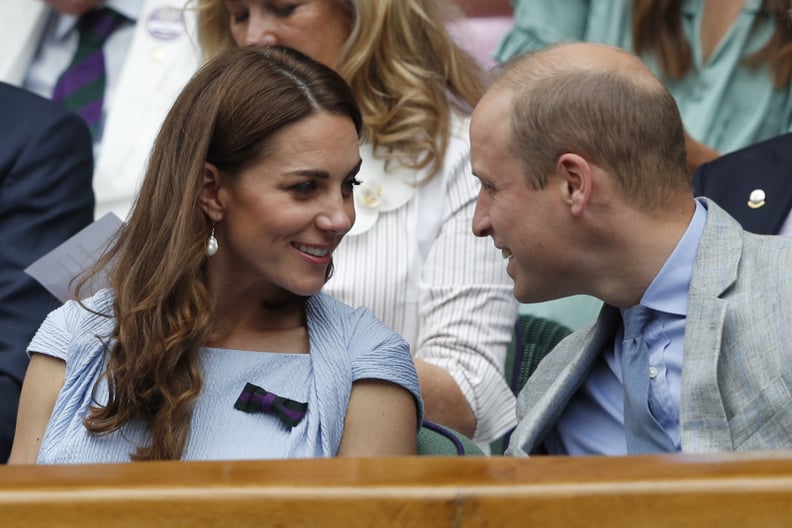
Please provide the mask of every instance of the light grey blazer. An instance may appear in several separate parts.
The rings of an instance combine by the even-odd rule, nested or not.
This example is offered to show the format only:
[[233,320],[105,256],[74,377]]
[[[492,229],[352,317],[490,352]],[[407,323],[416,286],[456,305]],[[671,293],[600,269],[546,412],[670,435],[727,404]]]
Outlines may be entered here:
[[[707,222],[698,249],[691,281],[685,334],[680,411],[681,451],[691,453],[792,448],[792,239],[778,236],[759,236],[744,231],[738,223],[712,201],[701,199],[708,211]],[[517,411],[519,423],[512,435],[507,455],[523,456],[541,449],[542,442],[590,371],[598,355],[612,344],[621,321],[618,309],[606,305],[595,323],[574,333],[563,341],[543,360],[518,397]]]

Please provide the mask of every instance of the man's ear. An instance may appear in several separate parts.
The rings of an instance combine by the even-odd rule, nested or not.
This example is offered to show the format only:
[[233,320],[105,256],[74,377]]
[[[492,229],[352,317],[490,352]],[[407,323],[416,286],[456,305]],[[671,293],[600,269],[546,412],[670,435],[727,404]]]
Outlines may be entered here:
[[592,166],[586,159],[579,155],[572,153],[564,153],[559,158],[557,164],[557,173],[560,178],[560,182],[563,199],[568,205],[573,216],[580,216],[584,211],[588,205],[591,198],[592,186]]
[[203,172],[203,185],[199,197],[200,207],[212,222],[218,222],[223,219],[224,209],[220,195],[220,191],[222,184],[222,176],[218,170],[212,163],[205,162]]

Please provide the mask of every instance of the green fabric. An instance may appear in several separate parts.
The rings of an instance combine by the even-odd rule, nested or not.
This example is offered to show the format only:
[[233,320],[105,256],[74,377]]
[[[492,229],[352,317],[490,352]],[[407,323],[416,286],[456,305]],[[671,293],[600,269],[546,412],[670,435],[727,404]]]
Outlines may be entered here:
[[[792,130],[792,82],[774,89],[772,74],[766,64],[757,69],[751,69],[744,65],[744,59],[763,46],[773,33],[775,26],[772,16],[761,9],[762,0],[747,0],[731,29],[705,63],[702,59],[700,31],[704,0],[684,0],[683,5],[683,30],[692,49],[694,66],[681,80],[664,79],[665,84],[678,103],[686,130],[695,139],[723,153],[729,152]],[[568,0],[554,1],[514,0],[514,27],[504,38],[496,54],[499,61],[558,42],[571,41],[598,42],[617,46],[632,51],[631,20],[632,0]],[[657,75],[661,73],[653,56],[645,53],[642,58]]]
[[[512,363],[510,372],[512,377],[508,380],[513,391],[516,396],[520,392],[530,376],[535,370],[541,360],[564,338],[572,332],[570,329],[553,321],[529,316],[520,316],[516,326],[514,341],[522,344],[523,355],[519,365]],[[512,357],[516,355],[514,350]]]
[[469,438],[447,427],[438,426],[445,431],[442,433],[423,425],[420,430],[417,437],[417,454],[421,456],[461,456],[455,443],[449,436],[452,436],[462,445],[463,449],[462,455],[469,456],[484,456],[483,451]]
[[[570,328],[551,320],[522,313],[518,318],[512,338],[507,350],[505,377],[515,395],[518,395],[522,388],[541,360],[564,338],[572,332]],[[503,454],[508,444],[509,433],[490,444],[491,454],[496,455]],[[517,349],[521,347],[522,355],[518,357]]]

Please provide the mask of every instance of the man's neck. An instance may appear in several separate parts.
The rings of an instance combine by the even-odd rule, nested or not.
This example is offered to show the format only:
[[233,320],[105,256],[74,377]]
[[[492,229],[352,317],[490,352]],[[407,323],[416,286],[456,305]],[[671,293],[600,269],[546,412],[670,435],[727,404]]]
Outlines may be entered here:
[[589,293],[609,304],[619,307],[627,307],[636,305],[678,244],[688,227],[695,211],[695,201],[691,198],[678,202],[661,211],[644,212],[626,208],[614,217],[616,221],[612,226],[613,236],[605,237],[610,243],[597,253],[602,256],[592,281],[593,291]]

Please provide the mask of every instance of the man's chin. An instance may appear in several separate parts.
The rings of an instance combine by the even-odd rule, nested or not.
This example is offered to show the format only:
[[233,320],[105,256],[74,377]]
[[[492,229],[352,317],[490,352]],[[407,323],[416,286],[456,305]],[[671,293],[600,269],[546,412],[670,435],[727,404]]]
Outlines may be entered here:
[[515,282],[513,293],[516,300],[521,303],[526,304],[540,303],[555,300],[565,296],[564,295],[558,294],[553,294],[553,292],[543,291],[529,285],[519,285]]
[[524,304],[529,303],[540,302],[535,300],[535,292],[528,291],[524,288],[519,287],[515,282],[515,285],[513,291],[514,296],[517,301]]

